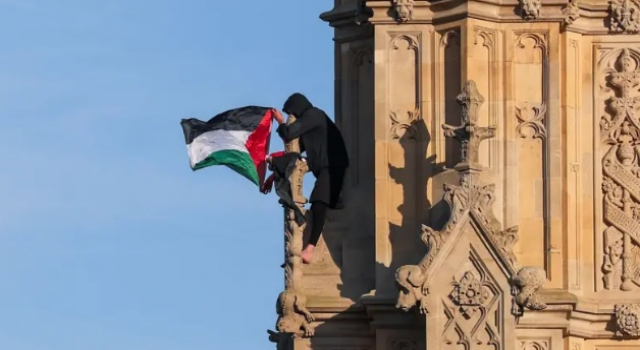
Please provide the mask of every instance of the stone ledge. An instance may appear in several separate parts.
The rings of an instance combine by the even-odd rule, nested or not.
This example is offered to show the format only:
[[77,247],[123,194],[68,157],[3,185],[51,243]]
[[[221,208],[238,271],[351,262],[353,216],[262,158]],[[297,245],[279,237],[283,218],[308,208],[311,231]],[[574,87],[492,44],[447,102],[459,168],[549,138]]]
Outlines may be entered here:
[[[607,339],[618,338],[612,323],[614,319],[613,304],[608,303],[599,305],[597,301],[583,299],[576,295],[565,290],[548,290],[541,291],[541,296],[548,305],[547,309],[540,311],[527,311],[519,320],[517,329],[560,329],[568,336],[573,336],[586,339]],[[337,302],[344,302],[344,300],[336,298],[327,298],[315,301],[315,307],[311,307],[317,314],[319,321],[365,322],[369,320],[371,331],[378,329],[422,329],[425,324],[426,317],[415,312],[403,312],[395,307],[395,299],[388,297],[380,297],[372,293],[362,297],[359,304],[352,303],[350,307],[334,308]],[[332,307],[317,307],[321,304],[328,305],[335,305]]]
[[365,23],[372,14],[371,10],[360,6],[355,2],[352,3],[340,4],[335,7],[331,10],[323,13],[320,15],[320,19],[326,22],[329,22],[332,27],[341,27],[347,25],[357,25],[357,23]]
[[543,298],[544,302],[550,305],[576,305],[579,300],[578,296],[565,290],[557,289],[544,289],[540,291],[540,296]]
[[[443,1],[414,1],[412,18],[403,24],[439,24],[469,18],[498,23],[557,23],[562,26],[567,15],[563,11],[567,4],[565,0],[542,1],[539,18],[524,20],[520,14],[518,1],[511,1],[506,3],[498,0],[445,0]],[[356,2],[338,5],[320,16],[322,20],[327,22],[333,27],[357,26],[356,23],[368,22],[375,25],[395,24],[399,23],[394,19],[391,0],[367,0],[365,9],[359,9]],[[609,14],[609,6],[608,2],[593,0],[580,0],[577,5],[579,9],[579,18],[570,25],[564,27],[566,31],[589,35],[600,35],[613,34],[606,25],[605,21]]]
[[349,299],[345,298],[330,297],[312,296],[307,296],[307,307],[310,311],[314,312],[331,312],[335,313],[350,312],[363,312],[364,310],[361,305],[358,304]]

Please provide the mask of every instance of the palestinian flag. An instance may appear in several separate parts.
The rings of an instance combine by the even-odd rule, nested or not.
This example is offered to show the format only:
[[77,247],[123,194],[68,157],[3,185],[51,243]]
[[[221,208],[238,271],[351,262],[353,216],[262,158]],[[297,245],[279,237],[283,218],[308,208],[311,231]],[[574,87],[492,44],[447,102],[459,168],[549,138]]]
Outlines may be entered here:
[[271,108],[255,106],[247,106],[226,111],[217,115],[206,122],[196,119],[185,119],[181,121],[191,167],[194,171],[206,167],[214,165],[226,165],[259,186],[264,182],[266,170],[266,155],[268,154],[272,119]]

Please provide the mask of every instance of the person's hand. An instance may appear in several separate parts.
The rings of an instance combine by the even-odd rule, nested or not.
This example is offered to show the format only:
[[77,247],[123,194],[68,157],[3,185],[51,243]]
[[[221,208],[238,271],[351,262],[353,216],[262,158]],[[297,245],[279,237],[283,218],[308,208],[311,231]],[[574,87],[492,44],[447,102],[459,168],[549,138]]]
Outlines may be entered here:
[[274,175],[272,174],[263,184],[261,187],[260,191],[265,195],[271,192],[274,180]]
[[273,182],[265,182],[262,187],[261,190],[262,193],[265,194],[265,195],[270,193],[272,189]]
[[274,108],[275,109],[272,109],[273,118],[280,124],[282,124],[285,122],[283,117],[280,111]]

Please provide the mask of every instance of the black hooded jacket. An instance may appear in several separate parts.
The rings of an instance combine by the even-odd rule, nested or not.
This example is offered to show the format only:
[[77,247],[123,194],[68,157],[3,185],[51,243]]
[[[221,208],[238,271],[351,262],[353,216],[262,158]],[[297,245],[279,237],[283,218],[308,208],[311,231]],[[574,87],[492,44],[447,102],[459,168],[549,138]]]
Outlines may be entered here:
[[334,167],[347,168],[349,164],[348,156],[343,138],[338,128],[328,117],[322,110],[313,106],[303,94],[295,93],[288,98],[284,105],[283,110],[285,113],[292,114],[298,119],[290,125],[282,124],[276,130],[285,143],[299,137],[302,152],[306,151],[307,161],[311,171],[317,176],[323,168]]

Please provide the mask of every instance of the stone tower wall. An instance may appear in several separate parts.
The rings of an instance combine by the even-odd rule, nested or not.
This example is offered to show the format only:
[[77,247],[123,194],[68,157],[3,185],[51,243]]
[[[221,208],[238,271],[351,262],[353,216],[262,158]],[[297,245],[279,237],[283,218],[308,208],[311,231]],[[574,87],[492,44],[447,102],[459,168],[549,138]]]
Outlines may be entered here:
[[304,268],[304,286],[310,310],[318,316],[316,337],[298,340],[299,348],[371,350],[424,349],[428,317],[395,309],[398,292],[394,276],[399,267],[417,263],[428,251],[420,236],[423,223],[440,230],[451,215],[443,200],[443,184],[458,182],[454,167],[462,157],[455,141],[445,138],[441,124],[459,125],[461,112],[456,99],[466,81],[473,80],[486,101],[479,111],[479,126],[496,125],[496,137],[481,144],[478,162],[484,166],[483,181],[495,184],[494,214],[503,227],[519,226],[519,240],[512,249],[521,265],[544,267],[547,278],[541,295],[549,307],[542,311],[527,312],[518,320],[516,350],[606,350],[640,349],[640,147],[640,27],[640,0],[597,1],[593,0],[444,1],[376,1],[336,0],[333,9],[321,15],[335,30],[335,117],[343,132],[352,161],[346,184],[346,210],[331,213],[317,262]]

